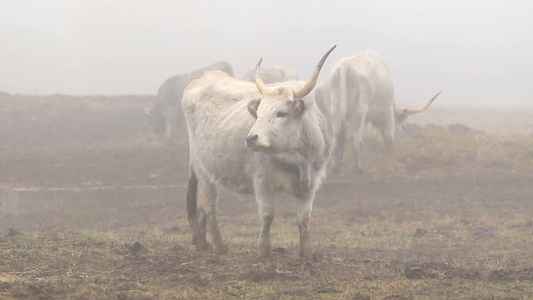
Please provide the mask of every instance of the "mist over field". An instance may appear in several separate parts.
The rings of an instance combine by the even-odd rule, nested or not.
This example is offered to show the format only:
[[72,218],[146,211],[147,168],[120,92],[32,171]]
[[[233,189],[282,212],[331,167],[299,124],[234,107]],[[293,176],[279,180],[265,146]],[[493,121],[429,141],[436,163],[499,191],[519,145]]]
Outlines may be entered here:
[[[533,299],[533,58],[533,2],[493,0],[450,1],[321,1],[85,0],[0,0],[0,299],[357,299],[361,300],[422,299]],[[383,56],[394,82],[395,104],[375,96],[368,105],[326,105],[325,92],[316,93],[328,119],[325,123],[312,103],[297,99],[291,105],[267,100],[261,104],[244,89],[218,98],[219,85],[186,92],[184,110],[177,104],[186,85],[203,70],[164,80],[219,61],[229,62],[239,80],[263,58],[262,66],[289,66],[297,69],[300,80],[307,80],[321,57],[334,45],[338,45],[326,61],[315,90],[329,77],[335,61],[371,49]],[[270,145],[257,148],[255,128],[265,126]],[[227,185],[256,192],[258,196],[238,194],[222,188]],[[327,177],[315,195],[319,175],[327,170]],[[381,94],[388,95],[389,81],[385,78]],[[337,78],[352,78],[350,69]],[[214,64],[229,73],[227,64]],[[336,114],[335,107],[345,107],[344,113]],[[427,101],[442,90],[435,102]],[[370,127],[362,124],[361,111]],[[348,96],[333,100],[357,100]]]
[[44,95],[56,93],[82,95],[154,94],[166,78],[224,59],[232,64],[237,78],[241,78],[247,70],[253,68],[260,57],[264,58],[263,65],[288,65],[296,68],[303,80],[309,76],[321,55],[334,44],[339,45],[327,62],[319,82],[323,81],[336,60],[369,49],[375,50],[383,56],[394,79],[397,103],[408,105],[425,101],[439,90],[445,92],[438,101],[439,106],[454,105],[531,106],[533,91],[533,38],[532,3],[527,1],[383,1],[277,1],[256,2],[234,0],[228,1],[102,1],[12,1],[2,0],[0,14],[0,92]]

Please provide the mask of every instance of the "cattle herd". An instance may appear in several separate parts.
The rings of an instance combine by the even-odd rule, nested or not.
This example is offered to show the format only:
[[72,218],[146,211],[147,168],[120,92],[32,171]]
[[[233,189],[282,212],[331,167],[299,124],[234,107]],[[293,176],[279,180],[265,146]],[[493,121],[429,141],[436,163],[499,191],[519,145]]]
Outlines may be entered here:
[[258,249],[259,257],[268,257],[271,251],[270,228],[274,218],[276,193],[281,192],[293,195],[297,203],[297,221],[300,234],[300,257],[313,258],[308,227],[315,194],[324,180],[328,166],[334,171],[339,171],[347,138],[351,138],[356,171],[362,172],[361,148],[363,131],[367,123],[379,129],[386,147],[395,147],[395,133],[403,127],[408,116],[426,110],[439,94],[420,107],[408,108],[396,106],[392,80],[383,59],[376,52],[368,51],[338,61],[326,81],[314,91],[321,68],[335,45],[322,58],[307,82],[298,81],[298,71],[288,67],[261,68],[261,61],[240,80],[235,78],[231,64],[220,62],[169,78],[160,88],[153,105],[144,111],[155,133],[166,133],[167,142],[173,140],[175,130],[186,125],[188,130],[190,153],[190,171],[187,195],[187,211],[194,244],[199,251],[207,248],[206,234],[209,227],[214,248],[224,251],[225,247],[217,222],[216,212],[219,190],[223,187],[237,192],[255,195],[261,221]]

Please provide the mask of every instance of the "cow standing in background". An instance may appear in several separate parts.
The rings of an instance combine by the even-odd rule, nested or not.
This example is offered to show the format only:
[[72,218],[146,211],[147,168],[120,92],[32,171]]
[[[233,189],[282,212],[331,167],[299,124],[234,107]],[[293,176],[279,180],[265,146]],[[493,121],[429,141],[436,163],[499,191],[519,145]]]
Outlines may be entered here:
[[[291,67],[285,67],[277,66],[279,67],[273,66],[275,67],[265,67],[261,69],[261,77],[264,83],[267,84],[283,82],[290,80],[299,80],[298,74],[297,70]],[[249,70],[242,79],[251,82],[255,82],[255,70]]]
[[206,72],[201,78],[190,83],[185,91],[182,102],[189,132],[190,160],[190,173],[187,195],[188,220],[193,234],[193,242],[198,250],[207,249],[206,228],[209,224],[215,248],[224,250],[225,246],[217,224],[216,211],[220,188],[225,187],[237,192],[255,194],[261,220],[261,230],[258,246],[259,257],[269,256],[271,252],[270,229],[274,216],[275,197],[279,191],[293,195],[297,200],[297,219],[300,235],[300,256],[310,259],[313,255],[308,229],[315,193],[322,184],[326,173],[325,169],[330,151],[326,120],[316,105],[312,91],[315,85],[321,68],[333,47],[323,56],[308,82],[290,81],[266,86],[261,77],[260,70],[261,59],[257,65],[254,83],[234,79],[221,71]]
[[176,131],[181,127],[185,127],[185,122],[183,112],[181,108],[181,101],[183,93],[188,84],[193,80],[201,77],[205,71],[212,70],[219,70],[224,72],[231,76],[234,76],[233,68],[229,63],[223,61],[212,64],[208,66],[196,69],[186,73],[173,76],[167,79],[159,89],[153,105],[144,111],[155,134],[166,134],[166,138],[167,142],[172,142]]
[[356,171],[362,172],[361,147],[365,123],[369,123],[379,129],[384,143],[391,149],[395,144],[395,133],[399,128],[403,128],[409,115],[421,112],[428,108],[440,92],[424,105],[416,108],[407,108],[395,106],[394,89],[392,79],[381,56],[376,52],[368,50],[354,56],[341,59],[335,66],[330,77],[317,91],[317,104],[325,114],[331,128],[334,140],[333,155],[333,171],[339,171],[342,161],[347,134],[352,136],[352,150],[356,166]]

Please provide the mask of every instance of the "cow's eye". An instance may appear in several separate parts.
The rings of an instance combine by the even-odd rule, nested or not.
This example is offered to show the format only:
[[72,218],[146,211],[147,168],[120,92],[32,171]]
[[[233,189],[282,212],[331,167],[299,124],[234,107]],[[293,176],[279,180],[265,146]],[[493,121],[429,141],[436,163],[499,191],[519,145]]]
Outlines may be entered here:
[[281,118],[286,116],[287,114],[287,112],[283,111],[279,111],[278,113],[277,111],[276,117]]

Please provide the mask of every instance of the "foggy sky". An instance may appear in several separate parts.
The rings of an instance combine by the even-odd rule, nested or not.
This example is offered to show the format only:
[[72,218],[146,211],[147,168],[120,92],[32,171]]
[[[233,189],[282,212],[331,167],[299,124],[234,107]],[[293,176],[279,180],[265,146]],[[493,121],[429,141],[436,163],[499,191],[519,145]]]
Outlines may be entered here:
[[394,80],[397,104],[416,104],[427,100],[438,91],[445,91],[439,99],[439,105],[453,104],[478,105],[533,105],[533,1],[472,0],[466,1],[317,1],[301,0],[249,1],[241,0],[219,1],[182,0],[178,1],[98,0],[76,1],[72,0],[22,1],[0,0],[0,90],[12,93],[35,94],[154,94],[167,77],[225,59],[233,65],[236,77],[240,78],[263,57],[263,65],[288,65],[297,68],[301,79],[307,79],[322,55],[333,45],[339,45],[328,60],[320,77],[320,83],[328,76],[331,66],[336,60],[369,49],[375,50],[383,56]]

